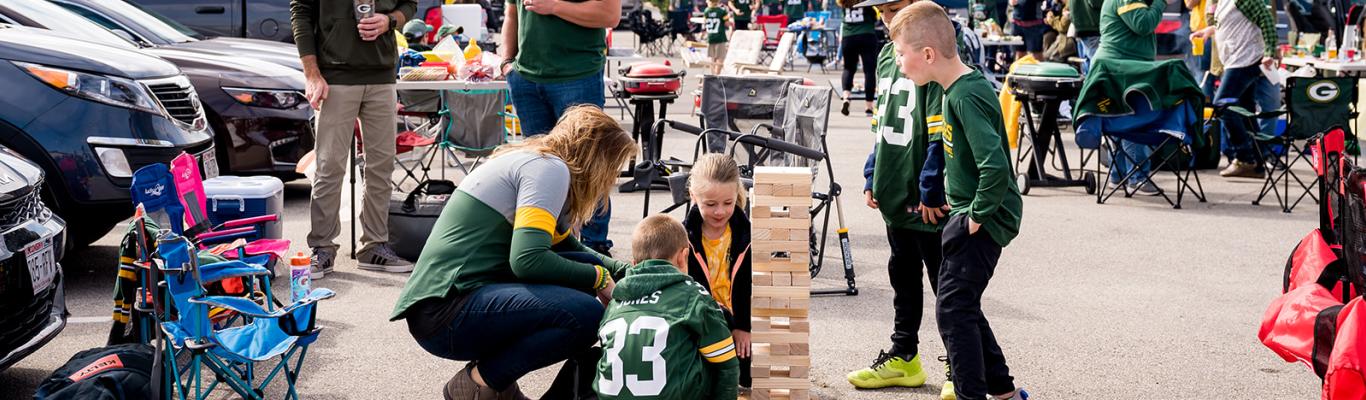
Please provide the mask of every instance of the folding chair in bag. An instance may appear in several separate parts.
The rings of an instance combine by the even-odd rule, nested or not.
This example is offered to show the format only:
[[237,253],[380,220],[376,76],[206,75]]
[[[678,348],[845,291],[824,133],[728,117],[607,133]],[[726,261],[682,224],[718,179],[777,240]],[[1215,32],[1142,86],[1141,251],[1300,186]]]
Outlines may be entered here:
[[[210,397],[221,382],[242,398],[263,400],[267,387],[283,374],[286,387],[285,399],[301,399],[295,387],[310,344],[317,340],[322,328],[316,326],[316,302],[336,296],[330,289],[316,288],[290,304],[278,306],[270,290],[267,269],[238,260],[208,264],[200,264],[195,245],[188,238],[166,231],[158,240],[155,267],[165,278],[166,288],[165,310],[176,310],[161,314],[160,328],[165,347],[161,356],[161,376],[165,397],[181,399],[204,399]],[[210,295],[204,284],[230,277],[261,278],[265,300],[259,303],[242,297]],[[211,308],[229,309],[248,318],[243,324],[225,328],[217,328],[210,322],[208,313]],[[258,367],[268,368],[268,372],[258,371]]]
[[[843,257],[847,287],[842,289],[812,291],[816,294],[857,294],[848,237],[839,200],[842,189],[835,179],[825,138],[832,91],[829,87],[802,86],[797,78],[761,76],[704,76],[703,81],[703,110],[704,128],[670,120],[661,120],[654,125],[655,137],[662,137],[665,127],[698,135],[693,155],[697,157],[704,153],[726,152],[739,161],[742,182],[751,186],[754,168],[761,165],[811,167],[819,178],[823,163],[826,186],[823,192],[818,185],[812,195],[813,205],[804,210],[812,215],[813,221],[824,220],[818,231],[813,224],[811,238],[811,273],[813,277],[818,274],[823,264],[832,206],[838,214],[838,235]],[[666,212],[687,203],[686,185],[688,173],[676,172],[668,177],[675,203]],[[687,168],[691,165],[681,164],[679,168]]]
[[[1286,105],[1287,123],[1285,131],[1278,136],[1266,137],[1258,130],[1253,132],[1255,141],[1268,169],[1263,186],[1257,198],[1251,204],[1258,205],[1269,194],[1274,195],[1283,212],[1289,213],[1306,197],[1320,202],[1313,189],[1322,182],[1316,177],[1307,181],[1299,176],[1294,169],[1302,161],[1309,162],[1312,158],[1303,142],[1336,127],[1344,130],[1344,137],[1353,143],[1356,139],[1350,127],[1357,114],[1351,109],[1356,97],[1357,79],[1353,77],[1325,78],[1304,78],[1292,77],[1287,80],[1286,93]],[[1292,180],[1302,191],[1297,195],[1293,193]]]

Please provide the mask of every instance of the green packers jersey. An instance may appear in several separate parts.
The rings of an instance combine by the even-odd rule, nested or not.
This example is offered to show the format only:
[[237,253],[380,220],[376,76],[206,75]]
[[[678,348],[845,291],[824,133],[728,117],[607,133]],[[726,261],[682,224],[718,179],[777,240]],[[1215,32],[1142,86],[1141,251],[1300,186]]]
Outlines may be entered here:
[[747,21],[751,20],[753,10],[752,6],[755,0],[732,0],[731,3],[736,11],[735,19],[738,21]]
[[603,355],[598,364],[594,387],[601,399],[655,399],[736,398],[738,382],[738,364],[732,337],[719,305],[702,286],[664,260],[649,260],[628,270],[627,276],[618,283],[600,325],[599,338],[603,347]]
[[876,118],[872,130],[876,138],[873,192],[885,222],[894,228],[933,231],[938,229],[937,225],[924,222],[907,211],[907,207],[915,207],[920,204],[919,179],[925,160],[929,142],[941,140],[939,133],[942,128],[941,103],[943,89],[934,83],[918,86],[900,73],[895,61],[896,55],[893,44],[887,43],[879,54],[876,71],[878,82],[876,97]]
[[719,7],[712,7],[706,9],[703,14],[704,18],[704,29],[707,35],[707,42],[710,44],[725,43],[728,39],[726,29],[727,12],[723,9]]

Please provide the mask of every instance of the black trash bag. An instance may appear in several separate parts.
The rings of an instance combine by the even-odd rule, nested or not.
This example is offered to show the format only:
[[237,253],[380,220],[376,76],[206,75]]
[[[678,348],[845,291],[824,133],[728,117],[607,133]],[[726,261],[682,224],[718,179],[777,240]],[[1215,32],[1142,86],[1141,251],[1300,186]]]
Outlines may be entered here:
[[41,383],[34,394],[36,400],[79,399],[84,400],[129,400],[152,399],[154,362],[155,350],[146,344],[129,343],[91,349],[76,354],[70,360]]

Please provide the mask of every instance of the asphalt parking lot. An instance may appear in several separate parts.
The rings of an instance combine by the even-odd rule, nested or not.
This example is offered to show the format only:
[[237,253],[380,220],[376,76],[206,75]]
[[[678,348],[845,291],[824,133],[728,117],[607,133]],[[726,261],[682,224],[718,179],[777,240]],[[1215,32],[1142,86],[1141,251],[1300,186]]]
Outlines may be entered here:
[[[1214,171],[1202,171],[1201,178],[1209,203],[1187,198],[1184,209],[1174,210],[1159,198],[1115,198],[1100,206],[1080,188],[1037,188],[1026,197],[1022,233],[1004,252],[983,304],[1018,382],[1039,399],[1121,398],[1180,399],[1209,398],[1317,398],[1319,381],[1306,367],[1284,363],[1256,340],[1257,327],[1267,304],[1278,294],[1284,260],[1299,238],[1317,225],[1312,203],[1286,215],[1273,206],[1251,206],[1261,181],[1220,179]],[[860,195],[862,166],[872,142],[860,102],[854,102],[854,118],[832,113],[829,140],[836,179],[850,191],[843,198],[860,290],[859,296],[818,297],[812,301],[812,379],[817,397],[836,399],[936,399],[943,379],[934,357],[945,354],[933,318],[933,298],[927,294],[921,349],[930,378],[923,388],[874,391],[855,391],[844,379],[845,372],[866,366],[887,345],[893,316],[885,263],[888,253],[883,223],[876,211],[865,207]],[[319,323],[326,329],[311,351],[299,387],[309,399],[439,399],[441,385],[463,365],[426,354],[408,335],[405,323],[386,320],[408,275],[358,271],[355,261],[342,257],[336,271],[314,285],[335,290],[339,296],[322,304]],[[44,348],[0,374],[0,398],[26,398],[40,381],[77,351],[103,345],[110,327],[111,290],[115,278],[117,235],[112,233],[89,248],[68,254],[63,262],[71,320],[63,332]],[[285,234],[300,251],[307,231],[308,183],[302,180],[288,183],[285,192]],[[615,194],[611,236],[617,243],[616,255],[629,254],[629,233],[642,214],[643,194]],[[544,391],[556,369],[548,367],[519,381],[532,397]],[[667,154],[692,154],[692,135],[669,134],[665,142]],[[840,271],[832,265],[815,279],[815,286],[832,288],[844,284]],[[691,121],[689,101],[670,107],[670,117]],[[808,74],[821,85],[838,75],[833,68],[829,74]],[[692,88],[701,70],[692,70],[686,84]],[[656,212],[663,196],[655,196],[651,209]],[[1170,174],[1159,181],[1170,188]]]

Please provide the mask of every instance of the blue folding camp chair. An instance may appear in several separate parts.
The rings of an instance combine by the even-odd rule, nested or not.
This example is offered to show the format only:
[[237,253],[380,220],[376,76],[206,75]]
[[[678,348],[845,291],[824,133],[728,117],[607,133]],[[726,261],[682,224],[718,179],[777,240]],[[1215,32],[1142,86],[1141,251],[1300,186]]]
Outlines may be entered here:
[[[316,302],[336,296],[332,290],[315,288],[302,299],[277,308],[272,298],[267,269],[238,260],[199,265],[196,247],[188,238],[166,231],[158,240],[155,261],[157,270],[164,274],[167,292],[165,309],[176,311],[161,314],[160,327],[164,337],[162,388],[167,397],[200,400],[209,397],[219,383],[225,384],[244,399],[263,399],[267,386],[283,373],[287,386],[286,399],[300,399],[295,386],[302,369],[308,346],[318,338],[321,328],[316,327]],[[262,282],[265,299],[260,303],[244,297],[208,295],[203,283],[217,281],[232,277],[255,277],[249,282]],[[229,309],[247,318],[243,325],[216,329],[209,319],[209,310],[215,307]],[[256,375],[258,364],[270,368],[263,378]],[[207,386],[202,371],[205,367],[209,369]]]

